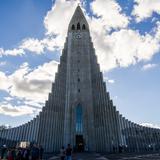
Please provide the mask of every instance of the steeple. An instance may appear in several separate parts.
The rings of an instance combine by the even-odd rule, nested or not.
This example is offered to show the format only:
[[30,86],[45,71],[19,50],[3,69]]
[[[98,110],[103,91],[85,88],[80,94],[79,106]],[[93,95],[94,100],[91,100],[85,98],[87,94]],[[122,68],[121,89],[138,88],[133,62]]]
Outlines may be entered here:
[[80,6],[78,5],[73,15],[69,24],[68,32],[77,31],[81,31],[81,30],[85,31],[89,31],[89,26],[87,21]]

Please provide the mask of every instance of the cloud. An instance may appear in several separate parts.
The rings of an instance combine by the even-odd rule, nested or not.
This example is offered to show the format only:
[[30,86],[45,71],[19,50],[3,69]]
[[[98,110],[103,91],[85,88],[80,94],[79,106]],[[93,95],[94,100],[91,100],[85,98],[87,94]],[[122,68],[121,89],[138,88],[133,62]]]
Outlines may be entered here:
[[31,108],[27,106],[11,106],[13,105],[6,103],[8,104],[0,104],[1,108],[0,106],[0,113],[5,115],[14,116],[12,117],[16,116],[29,115],[30,115],[34,113],[34,109]]
[[3,98],[7,101],[10,101],[14,99],[13,97],[5,97]]
[[143,69],[144,71],[152,69],[158,66],[158,64],[152,64],[148,63],[150,64],[146,64],[142,67],[142,71]]
[[135,0],[133,1],[137,4],[134,5],[134,10],[133,8],[132,15],[134,15],[136,17],[136,21],[138,22],[142,21],[147,18],[150,17],[151,17],[154,12],[158,14],[160,14],[160,1],[158,0]]
[[[154,34],[147,33],[142,36],[138,30],[129,29],[128,26],[130,18],[123,13],[121,8],[119,4],[114,0],[110,0],[104,1],[100,0],[96,0],[90,3],[91,10],[95,16],[89,17],[86,12],[84,12],[88,20],[91,29],[91,36],[93,40],[97,56],[98,54],[98,60],[103,71],[108,71],[114,68],[119,67],[127,67],[130,65],[134,65],[141,61],[148,61],[159,51],[160,45],[160,26],[158,22],[156,28],[154,28]],[[69,1],[61,0],[57,0],[50,11],[48,11],[44,19],[44,25],[46,29],[46,34],[44,38],[40,40],[31,38],[24,39],[18,48],[25,52],[27,50],[37,54],[40,54],[46,52],[46,50],[54,51],[56,49],[61,50],[64,45],[65,38],[67,34],[68,25],[76,7],[78,2],[73,0]],[[5,52],[1,47],[0,52]],[[114,29],[114,31],[110,33],[110,29]],[[64,17],[62,18],[58,17]]]
[[[129,18],[123,13],[121,8],[117,2],[113,0],[104,1],[100,0],[99,1],[95,0],[90,4],[93,14],[98,17],[90,17],[85,13],[89,23],[91,30],[91,36],[93,40],[96,50],[98,56],[98,60],[100,64],[103,71],[108,71],[114,68],[119,67],[128,67],[129,65],[133,65],[141,61],[146,61],[151,59],[155,53],[159,52],[159,39],[154,37],[149,34],[141,35],[138,31],[127,28],[129,23]],[[77,2],[68,1],[60,0],[61,1],[56,1],[51,10],[47,14],[44,20],[44,24],[46,29],[46,35],[56,35],[56,38],[54,38],[54,46],[55,42],[59,48],[62,48],[64,43],[65,37],[67,33],[68,24],[72,16],[76,6]],[[110,34],[109,31],[112,28],[116,30]],[[66,15],[63,20],[59,19],[62,15]],[[104,9],[104,5],[108,9]],[[70,5],[71,2],[74,5]]]
[[[7,100],[2,104],[1,102],[0,107],[1,105],[0,113],[2,113],[6,112],[5,114],[14,116],[26,114],[31,114],[34,112],[26,112],[25,114],[25,108],[28,107],[36,109],[38,115],[38,112],[43,106],[48,97],[48,93],[49,93],[51,89],[51,85],[54,80],[54,77],[57,70],[58,64],[59,63],[54,60],[39,66],[37,68],[33,69],[30,68],[28,63],[24,63],[13,73],[9,75],[4,74],[6,73],[0,72],[0,80],[1,78],[0,85],[0,90],[6,91],[10,96],[11,97],[6,97],[3,99]],[[13,98],[17,101],[17,105],[19,100],[20,104],[16,106],[14,105],[13,107],[11,100],[13,100]],[[22,107],[21,103],[24,104]],[[20,106],[20,110],[18,109]]]
[[[77,0],[72,0],[68,1],[64,0],[56,0],[55,3],[50,11],[48,11],[44,19],[44,25],[46,29],[46,35],[50,37],[50,36],[54,36],[55,37],[50,40],[49,38],[44,39],[43,42],[47,44],[46,45],[48,49],[53,48],[53,46],[57,48],[62,49],[64,44],[65,39],[67,35],[68,26],[72,16],[78,3],[81,1]],[[64,18],[59,18],[62,17]]]
[[24,64],[16,71],[11,75],[9,77],[10,81],[11,79],[12,84],[10,88],[10,95],[13,96],[20,98],[23,98],[27,100],[36,100],[36,101],[44,103],[47,98],[48,94],[49,93],[51,88],[51,84],[54,80],[54,77],[55,73],[57,70],[58,63],[55,61],[51,61],[48,63],[44,63],[43,65],[39,66],[35,69],[31,71],[31,70],[28,65],[29,64]]
[[119,28],[124,28],[128,26],[129,21],[129,17],[127,17],[123,12],[122,14],[122,10],[118,3],[114,0],[105,0],[107,1],[101,0],[95,0],[91,3],[91,7],[94,15],[95,14],[98,18],[99,16],[98,20],[104,28],[102,29],[109,30],[112,28],[116,29]]
[[[54,61],[51,61],[42,65],[41,65],[34,69],[29,68],[29,67],[28,63],[23,63],[18,70],[17,70],[13,73],[9,75],[4,74],[6,73],[0,72],[0,78],[1,80],[0,85],[0,89],[5,91],[9,93],[12,97],[22,98],[30,100],[36,100],[44,103],[45,99],[46,99],[51,87],[51,84],[54,80],[55,73],[57,70],[58,62]],[[43,93],[42,91],[43,89]]]
[[1,62],[0,61],[0,66],[3,66],[7,64],[7,62],[5,61]]
[[11,56],[15,56],[20,55],[20,56],[24,54],[25,54],[24,50],[20,48],[16,48],[11,50],[5,50],[2,48],[0,48],[0,57],[5,55],[6,56],[10,55]]
[[146,123],[141,123],[142,126],[153,128],[157,128],[160,129],[160,125],[158,124]]
[[5,73],[4,72],[0,72],[0,90],[4,90],[8,91],[10,84],[10,83]]
[[104,79],[107,83],[114,84],[115,82],[115,80],[111,79],[107,78],[109,77],[104,77]]
[[93,32],[93,39],[96,50],[98,56],[98,60],[101,66],[101,70],[107,71],[117,67],[127,67],[132,64],[133,65],[141,61],[148,61],[160,50],[159,39],[149,34],[142,35],[137,31],[129,29],[122,29],[118,31],[116,31],[111,34],[106,35],[102,34],[99,35]]
[[23,40],[21,46],[20,44],[20,48],[24,49],[25,50],[29,50],[27,51],[33,52],[39,54],[43,52],[44,52],[44,45],[41,43],[42,42],[37,39],[29,38],[27,39],[25,39]]
[[[64,35],[66,36],[67,31],[69,23],[77,5],[80,1],[78,0],[77,1],[73,0],[68,1],[64,0],[56,0],[55,3],[50,11],[48,11],[48,12],[44,19],[44,25],[46,29],[46,34],[52,35],[59,35],[64,37]],[[59,18],[62,17],[64,18]]]
[[115,80],[110,79],[109,81],[108,79],[108,83],[112,83],[111,84],[115,83]]

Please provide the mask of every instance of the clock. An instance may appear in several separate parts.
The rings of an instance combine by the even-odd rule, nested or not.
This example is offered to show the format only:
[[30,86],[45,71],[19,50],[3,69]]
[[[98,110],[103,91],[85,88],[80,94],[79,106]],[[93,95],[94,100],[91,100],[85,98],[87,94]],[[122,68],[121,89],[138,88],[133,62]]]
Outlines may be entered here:
[[80,39],[82,37],[80,33],[76,33],[75,36],[76,39]]

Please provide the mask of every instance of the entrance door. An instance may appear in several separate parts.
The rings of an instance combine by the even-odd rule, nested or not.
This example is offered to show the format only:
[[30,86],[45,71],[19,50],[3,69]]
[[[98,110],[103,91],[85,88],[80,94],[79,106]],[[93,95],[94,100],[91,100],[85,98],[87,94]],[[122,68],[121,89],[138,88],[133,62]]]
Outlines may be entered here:
[[76,148],[78,152],[83,152],[84,150],[84,144],[83,135],[76,135]]

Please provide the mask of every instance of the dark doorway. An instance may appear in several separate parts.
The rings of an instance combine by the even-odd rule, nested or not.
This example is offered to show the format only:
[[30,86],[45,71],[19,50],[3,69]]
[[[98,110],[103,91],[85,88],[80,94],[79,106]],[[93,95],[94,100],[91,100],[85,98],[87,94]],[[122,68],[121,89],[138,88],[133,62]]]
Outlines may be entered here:
[[76,135],[76,148],[77,152],[83,152],[84,150],[84,144],[83,135]]

